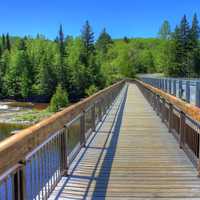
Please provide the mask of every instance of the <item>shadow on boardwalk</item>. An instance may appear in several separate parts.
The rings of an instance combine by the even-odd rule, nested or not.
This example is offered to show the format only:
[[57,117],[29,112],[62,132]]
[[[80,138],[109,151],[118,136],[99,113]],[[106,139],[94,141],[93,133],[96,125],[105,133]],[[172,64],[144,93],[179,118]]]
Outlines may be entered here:
[[[102,126],[105,122],[109,121],[109,113],[104,119],[102,123],[98,128],[96,132],[92,137],[89,142],[86,146],[83,152],[75,164],[72,170],[60,189],[55,198],[56,199],[60,199],[60,197],[64,191],[67,187],[69,181],[76,179],[87,180],[88,182],[87,186],[84,191],[84,194],[81,195],[81,198],[76,197],[75,199],[86,199],[87,196],[90,196],[91,199],[96,199],[96,197],[100,195],[101,199],[104,199],[106,195],[107,187],[109,180],[109,176],[112,166],[113,160],[115,155],[117,143],[118,141],[123,114],[124,109],[126,100],[128,87],[125,90],[124,94],[123,94],[117,110],[114,115],[114,119],[112,120],[112,124],[110,128],[109,133],[106,138],[104,144],[101,148],[97,147],[92,147],[91,144],[95,138],[99,133],[99,131],[102,132],[101,130]],[[84,157],[87,151],[92,149],[96,149],[100,150],[100,152],[98,156],[98,158],[93,168],[93,170],[90,176],[80,176],[74,175],[74,173],[78,167],[80,163]],[[88,194],[92,183],[95,179],[96,185],[93,192],[92,196]],[[95,176],[98,167],[100,167],[98,177]],[[105,171],[105,167],[106,169],[106,173],[109,173],[105,175],[104,176]],[[99,195],[99,188],[101,188],[101,192]],[[63,197],[69,199],[73,199],[75,198]],[[102,180],[102,176],[103,178],[103,183]]]

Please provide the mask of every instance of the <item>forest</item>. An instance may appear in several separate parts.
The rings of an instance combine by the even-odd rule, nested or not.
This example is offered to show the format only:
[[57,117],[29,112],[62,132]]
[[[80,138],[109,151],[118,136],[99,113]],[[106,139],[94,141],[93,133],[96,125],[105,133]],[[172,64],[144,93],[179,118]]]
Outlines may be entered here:
[[64,91],[65,96],[68,96],[70,103],[90,95],[110,84],[125,77],[134,77],[139,73],[162,73],[166,76],[183,77],[199,77],[200,73],[200,41],[199,43],[200,30],[196,13],[190,24],[184,14],[180,22],[172,32],[170,24],[166,19],[163,23],[156,38],[130,38],[126,37],[119,39],[113,39],[104,28],[99,36],[96,38],[89,22],[86,21],[79,36],[75,38],[64,33],[62,25],[58,28],[58,35],[55,40],[51,40],[40,34],[35,37],[28,36],[20,37],[10,36],[8,32],[0,37],[0,98],[12,98],[16,99],[44,101],[49,102],[51,98],[56,91],[61,93]]

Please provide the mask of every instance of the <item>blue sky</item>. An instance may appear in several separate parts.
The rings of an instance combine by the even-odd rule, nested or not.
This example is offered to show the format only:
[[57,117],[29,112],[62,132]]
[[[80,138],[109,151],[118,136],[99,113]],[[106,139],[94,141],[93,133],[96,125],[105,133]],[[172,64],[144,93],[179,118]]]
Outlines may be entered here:
[[117,38],[125,36],[132,37],[155,37],[161,24],[166,19],[168,20],[173,28],[179,22],[184,13],[187,15],[189,20],[191,20],[193,13],[197,12],[200,22],[200,0],[1,0],[0,23],[0,33],[4,33],[8,32],[12,35],[30,35],[34,36],[38,33],[42,33],[47,37],[52,39],[56,37],[59,25],[61,22],[63,25],[65,34],[73,35],[75,36],[79,35],[82,26],[86,20],[89,20],[97,37],[100,31],[105,27],[112,37]]

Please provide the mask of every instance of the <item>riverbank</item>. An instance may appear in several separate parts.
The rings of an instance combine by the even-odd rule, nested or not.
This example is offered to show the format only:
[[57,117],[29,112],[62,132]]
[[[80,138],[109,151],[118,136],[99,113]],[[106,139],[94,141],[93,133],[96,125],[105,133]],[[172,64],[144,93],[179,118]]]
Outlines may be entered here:
[[27,110],[15,111],[8,113],[9,112],[4,112],[0,113],[0,123],[18,124],[25,125],[31,125],[36,123],[40,121],[45,118],[49,117],[52,113],[47,110],[48,109],[42,110],[38,110],[35,109],[31,110]]

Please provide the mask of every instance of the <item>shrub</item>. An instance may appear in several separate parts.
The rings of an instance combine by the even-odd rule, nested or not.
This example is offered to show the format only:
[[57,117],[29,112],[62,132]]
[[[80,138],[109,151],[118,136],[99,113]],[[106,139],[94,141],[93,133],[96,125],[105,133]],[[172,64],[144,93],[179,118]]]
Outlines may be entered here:
[[64,90],[62,88],[60,84],[59,84],[56,89],[56,91],[54,95],[52,97],[50,103],[49,110],[52,112],[56,112],[60,110],[61,108],[66,107],[69,103],[68,97],[68,93]]
[[85,90],[85,93],[89,96],[90,96],[97,92],[98,90],[98,89],[95,85],[91,85],[90,87]]

